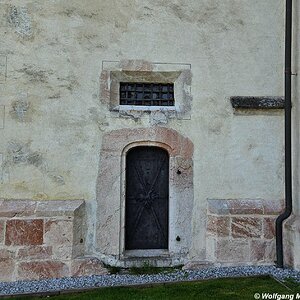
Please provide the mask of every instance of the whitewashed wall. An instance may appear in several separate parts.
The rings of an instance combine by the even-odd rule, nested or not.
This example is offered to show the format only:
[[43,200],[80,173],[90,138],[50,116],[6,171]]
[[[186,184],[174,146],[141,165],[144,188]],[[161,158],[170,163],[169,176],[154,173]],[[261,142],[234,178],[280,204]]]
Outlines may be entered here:
[[99,156],[103,133],[115,129],[145,127],[150,127],[149,115],[144,114],[136,121],[132,118],[117,118],[111,115],[106,107],[102,106],[99,99],[101,64],[106,60],[119,61],[131,59],[163,63],[191,63],[193,100],[191,118],[182,120],[172,119],[160,126],[168,127],[191,139],[194,144],[194,187],[193,244],[190,253],[191,259],[205,260],[205,230],[207,199],[261,199],[278,201],[283,198],[283,112],[263,112],[234,114],[229,100],[229,96],[283,96],[283,55],[284,1],[274,0],[201,0],[189,1],[177,0],[167,1],[163,0],[59,1],[13,1],[5,0],[0,3],[0,145],[1,180],[0,197],[18,199],[86,199],[89,215],[89,234],[86,247],[92,251],[94,231],[93,227],[97,217],[93,213],[96,201],[96,181],[99,168]]

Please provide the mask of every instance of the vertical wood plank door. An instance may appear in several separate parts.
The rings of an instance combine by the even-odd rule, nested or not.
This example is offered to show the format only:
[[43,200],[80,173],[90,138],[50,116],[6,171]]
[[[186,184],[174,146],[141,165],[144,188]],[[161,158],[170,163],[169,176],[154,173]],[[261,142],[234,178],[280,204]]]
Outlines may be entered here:
[[168,249],[169,189],[169,156],[167,151],[158,147],[146,146],[140,146],[129,150],[126,159],[126,182],[125,217],[125,250],[142,249]]

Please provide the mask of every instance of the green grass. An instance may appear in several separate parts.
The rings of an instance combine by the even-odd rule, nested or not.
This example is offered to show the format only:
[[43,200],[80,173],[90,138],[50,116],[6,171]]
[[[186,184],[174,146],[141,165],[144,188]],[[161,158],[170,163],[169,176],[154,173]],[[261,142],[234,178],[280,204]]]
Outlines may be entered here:
[[[148,287],[127,287],[101,288],[87,292],[82,292],[74,294],[63,294],[56,296],[49,297],[48,299],[55,300],[89,300],[93,299],[118,300],[135,300],[144,299],[142,300],[159,299],[185,300],[194,299],[211,299],[215,300],[222,299],[228,299],[232,300],[237,299],[254,299],[254,293],[269,293],[292,294],[300,293],[300,284],[290,281],[285,282],[286,287],[272,278],[267,277],[252,277],[232,279],[232,278],[181,283],[156,285]],[[37,297],[17,297],[18,300],[41,299]]]

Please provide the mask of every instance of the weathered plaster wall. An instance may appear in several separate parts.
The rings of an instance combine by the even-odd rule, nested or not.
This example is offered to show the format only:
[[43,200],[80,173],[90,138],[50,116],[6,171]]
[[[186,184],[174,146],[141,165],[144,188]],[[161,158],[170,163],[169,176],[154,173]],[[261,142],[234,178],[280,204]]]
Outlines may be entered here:
[[122,128],[151,127],[150,115],[144,114],[139,118],[116,118],[100,101],[100,77],[103,60],[116,60],[141,59],[152,62],[191,64],[193,101],[190,119],[170,119],[164,126],[174,129],[194,142],[194,190],[193,245],[190,253],[191,257],[200,260],[205,259],[206,199],[255,199],[278,200],[283,198],[283,118],[281,113],[234,114],[228,97],[236,95],[254,96],[269,95],[282,96],[284,2],[277,0],[200,0],[194,1],[174,0],[170,1],[156,0],[67,1],[2,0],[0,4],[0,44],[0,132],[1,198],[57,199],[85,199],[89,216],[88,247],[92,250],[95,219],[96,181],[100,162],[99,157],[103,133]]

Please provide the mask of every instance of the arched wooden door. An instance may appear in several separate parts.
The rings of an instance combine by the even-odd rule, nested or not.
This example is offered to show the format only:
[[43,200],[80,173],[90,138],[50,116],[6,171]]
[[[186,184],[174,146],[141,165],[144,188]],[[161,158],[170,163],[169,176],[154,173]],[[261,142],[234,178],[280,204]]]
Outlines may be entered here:
[[126,159],[126,187],[125,220],[125,250],[142,249],[168,249],[168,244],[169,188],[169,156],[166,150],[157,147],[147,146],[140,146],[129,150]]

